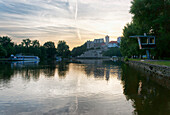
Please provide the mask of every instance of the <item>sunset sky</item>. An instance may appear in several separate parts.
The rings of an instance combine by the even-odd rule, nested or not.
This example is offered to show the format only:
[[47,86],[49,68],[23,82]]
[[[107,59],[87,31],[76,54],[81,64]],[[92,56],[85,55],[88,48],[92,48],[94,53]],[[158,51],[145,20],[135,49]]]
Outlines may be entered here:
[[32,40],[37,39],[42,44],[47,41],[52,41],[56,43],[60,40],[65,40],[71,49],[76,46],[80,46],[81,45],[88,40],[92,40],[96,38],[104,38],[105,35],[109,35],[112,39],[110,40],[116,40],[116,38],[122,35],[122,29],[127,23],[131,21],[132,16],[129,12],[132,0],[0,0],[0,36],[9,35],[15,43],[20,43],[24,39],[29,38]]

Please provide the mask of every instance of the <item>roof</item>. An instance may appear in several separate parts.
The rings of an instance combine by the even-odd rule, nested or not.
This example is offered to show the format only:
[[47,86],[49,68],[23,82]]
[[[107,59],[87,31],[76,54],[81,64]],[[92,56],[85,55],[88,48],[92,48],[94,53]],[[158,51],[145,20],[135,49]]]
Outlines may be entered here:
[[113,44],[114,43],[118,44],[117,43],[117,41],[112,41],[108,42]]
[[100,44],[103,45],[105,45],[105,43]]

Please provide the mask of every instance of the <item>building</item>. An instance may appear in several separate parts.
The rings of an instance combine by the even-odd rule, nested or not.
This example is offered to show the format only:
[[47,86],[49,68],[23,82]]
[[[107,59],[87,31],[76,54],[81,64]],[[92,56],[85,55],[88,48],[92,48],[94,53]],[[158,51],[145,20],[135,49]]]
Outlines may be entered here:
[[104,43],[104,39],[102,38],[98,39],[94,39],[94,43]]
[[108,48],[115,47],[119,47],[119,45],[121,41],[121,37],[119,37],[118,36],[117,41],[110,41],[109,43],[109,39],[110,39],[108,35],[106,37],[105,35],[105,40],[104,42],[104,38],[96,39],[93,40],[95,41],[87,41],[87,49],[93,49],[91,48],[96,49],[98,49],[99,48],[103,50],[107,50]]
[[110,44],[109,43],[109,36],[107,36],[109,35],[105,36],[106,45]]
[[91,41],[87,41],[87,49],[94,48],[94,42]]
[[121,38],[123,37],[118,37],[117,39],[117,43],[120,44],[121,42]]
[[108,48],[117,47],[118,47],[118,42],[116,41],[110,41],[108,45]]

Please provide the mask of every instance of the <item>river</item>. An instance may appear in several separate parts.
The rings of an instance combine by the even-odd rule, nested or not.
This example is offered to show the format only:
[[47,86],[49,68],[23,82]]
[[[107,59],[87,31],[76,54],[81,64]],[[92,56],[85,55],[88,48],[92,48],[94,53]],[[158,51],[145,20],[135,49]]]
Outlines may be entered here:
[[75,60],[77,61],[65,62],[22,62],[0,63],[0,115],[168,115],[170,112],[170,90],[167,88],[162,86],[150,79],[150,76],[139,71],[125,64],[111,61],[107,60]]

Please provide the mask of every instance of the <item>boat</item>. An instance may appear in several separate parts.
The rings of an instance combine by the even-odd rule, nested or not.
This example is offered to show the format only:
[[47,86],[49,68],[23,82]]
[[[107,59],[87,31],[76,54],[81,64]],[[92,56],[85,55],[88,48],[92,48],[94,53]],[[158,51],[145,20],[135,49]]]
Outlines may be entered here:
[[37,56],[28,55],[16,54],[18,55],[13,56],[15,55],[11,55],[10,60],[13,61],[39,61],[41,59]]
[[62,61],[62,58],[57,56],[56,57],[56,61]]

